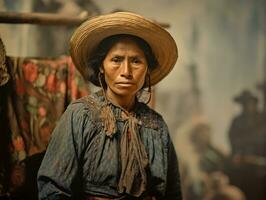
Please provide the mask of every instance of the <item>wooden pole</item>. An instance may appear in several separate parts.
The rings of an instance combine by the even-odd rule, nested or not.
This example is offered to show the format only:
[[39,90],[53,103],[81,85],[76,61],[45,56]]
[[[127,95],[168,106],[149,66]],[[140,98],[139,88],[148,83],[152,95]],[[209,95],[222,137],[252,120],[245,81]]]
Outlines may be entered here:
[[[0,23],[15,24],[28,24],[49,25],[56,25],[73,26],[77,26],[91,17],[92,16],[86,17],[70,17],[63,15],[58,14],[42,13],[28,13],[10,12],[6,11],[8,12],[0,12]],[[166,23],[159,23],[162,27],[167,28],[171,27]]]
[[86,18],[76,17],[70,17],[62,15],[57,14],[37,13],[27,13],[7,12],[0,12],[0,23],[17,24],[29,24],[48,25],[59,25],[72,26],[76,26],[80,24],[84,21],[88,19],[86,16]]

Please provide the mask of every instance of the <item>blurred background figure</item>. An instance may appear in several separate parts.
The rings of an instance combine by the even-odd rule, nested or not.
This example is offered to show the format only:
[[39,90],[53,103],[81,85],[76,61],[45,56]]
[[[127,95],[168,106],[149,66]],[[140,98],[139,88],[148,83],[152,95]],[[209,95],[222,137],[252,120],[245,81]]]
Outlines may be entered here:
[[265,147],[266,141],[265,140],[266,136],[265,127],[265,118],[263,114],[258,107],[258,98],[252,94],[249,90],[244,90],[241,94],[235,97],[233,100],[241,106],[242,110],[240,114],[233,118],[229,131],[229,139],[231,146],[232,153],[231,154],[232,160],[234,164],[234,169],[231,173],[231,179],[232,183],[236,185],[243,190],[247,197],[247,199],[251,199],[262,200],[266,198],[265,194],[266,192],[265,184],[266,170],[266,157],[265,153],[266,145]]
[[219,172],[218,172],[211,174],[210,180],[211,184],[210,193],[205,196],[207,197],[203,199],[206,200],[246,200],[246,199],[243,192],[238,188],[232,185],[230,185],[228,177],[223,174]]
[[226,155],[220,150],[212,144],[211,139],[211,129],[209,125],[207,124],[202,123],[195,126],[192,130],[190,134],[190,140],[195,150],[199,157],[199,165],[202,171],[209,173],[217,171],[224,171],[226,170],[228,161]]
[[229,176],[231,169],[231,162],[228,156],[224,153],[212,143],[212,134],[211,129],[209,124],[205,123],[199,123],[194,126],[189,134],[189,139],[191,143],[194,153],[194,160],[198,160],[194,165],[198,166],[198,171],[199,175],[197,181],[189,178],[193,172],[187,172],[188,180],[186,180],[185,192],[186,199],[190,200],[201,199],[210,199],[214,200],[218,194],[229,195],[230,197],[230,191],[234,197],[234,193],[241,193],[241,198],[227,198],[231,200],[231,199],[241,200],[245,199],[241,191],[237,187],[230,185],[229,180]]
[[232,155],[236,159],[242,156],[252,156],[252,155],[256,156],[258,155],[263,156],[262,152],[265,146],[259,145],[261,141],[263,141],[261,131],[263,127],[263,117],[262,112],[259,111],[258,106],[258,98],[249,91],[245,89],[241,94],[234,98],[235,102],[241,105],[242,110],[240,114],[235,117],[232,121],[229,132],[229,139],[231,147]]

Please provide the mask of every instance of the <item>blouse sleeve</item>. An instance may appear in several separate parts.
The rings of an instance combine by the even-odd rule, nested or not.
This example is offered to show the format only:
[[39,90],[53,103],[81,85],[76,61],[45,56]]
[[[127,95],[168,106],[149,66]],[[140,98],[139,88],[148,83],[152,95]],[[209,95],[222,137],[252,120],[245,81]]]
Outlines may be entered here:
[[79,165],[85,133],[88,134],[88,132],[92,130],[92,125],[89,124],[88,119],[84,110],[80,104],[71,104],[62,116],[53,132],[46,152],[38,173],[37,181],[39,193],[39,199],[51,200],[64,199],[75,199],[75,195],[80,195],[77,188],[82,188],[78,186],[81,183],[79,174],[81,170]]
[[178,161],[175,149],[173,143],[169,134],[168,128],[165,123],[163,130],[164,129],[168,138],[168,153],[167,158],[168,156],[167,173],[167,177],[166,188],[165,199],[170,200],[182,200],[181,186],[180,179],[179,168]]

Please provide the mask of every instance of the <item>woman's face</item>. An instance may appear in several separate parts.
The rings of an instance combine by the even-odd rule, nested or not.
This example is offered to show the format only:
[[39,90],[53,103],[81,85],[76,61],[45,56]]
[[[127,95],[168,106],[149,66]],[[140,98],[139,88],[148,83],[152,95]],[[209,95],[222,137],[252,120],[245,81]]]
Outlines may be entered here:
[[126,99],[130,99],[134,98],[137,92],[141,89],[144,84],[147,71],[148,67],[146,58],[141,48],[131,39],[127,38],[121,40],[114,44],[114,46],[110,49],[105,58],[103,62],[103,66],[100,70],[104,72],[105,81],[107,85],[107,95],[112,99],[120,98],[122,97]]

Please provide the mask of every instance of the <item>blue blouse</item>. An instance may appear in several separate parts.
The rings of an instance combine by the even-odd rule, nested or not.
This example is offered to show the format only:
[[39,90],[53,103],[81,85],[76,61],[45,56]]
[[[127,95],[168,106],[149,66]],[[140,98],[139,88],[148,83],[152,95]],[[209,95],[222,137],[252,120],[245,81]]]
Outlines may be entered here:
[[[81,199],[85,196],[101,196],[109,198],[120,198],[129,199],[130,195],[123,193],[119,193],[117,188],[119,179],[121,173],[120,140],[125,121],[122,117],[123,109],[113,104],[110,105],[116,119],[116,132],[113,137],[108,137],[105,132],[102,121],[99,118],[99,108],[105,104],[104,97],[101,92],[98,92],[82,98],[70,104],[62,116],[53,132],[45,155],[38,173],[38,179],[39,198],[48,200],[65,199]],[[178,200],[182,199],[181,195],[180,182],[177,157],[171,139],[169,135],[168,128],[161,115],[150,108],[145,104],[137,101],[133,110],[138,121],[140,139],[144,146],[148,157],[148,167],[147,174],[148,178],[146,191],[141,195],[155,196],[157,199]]]

